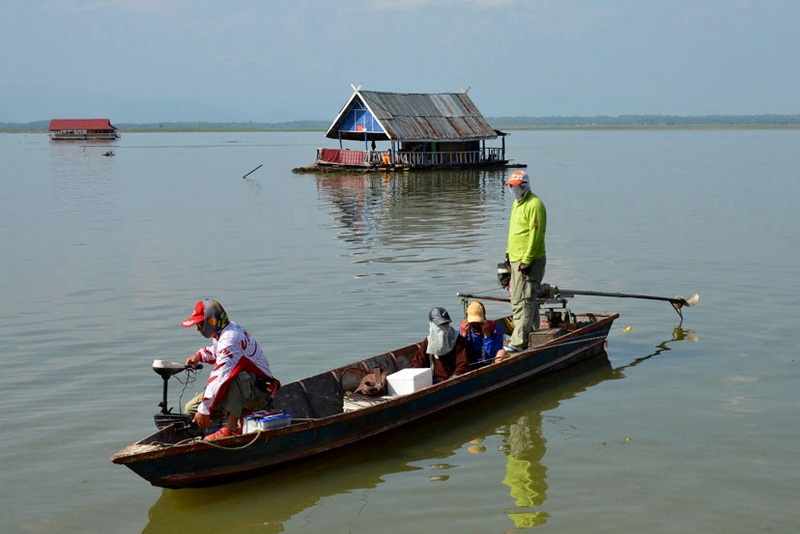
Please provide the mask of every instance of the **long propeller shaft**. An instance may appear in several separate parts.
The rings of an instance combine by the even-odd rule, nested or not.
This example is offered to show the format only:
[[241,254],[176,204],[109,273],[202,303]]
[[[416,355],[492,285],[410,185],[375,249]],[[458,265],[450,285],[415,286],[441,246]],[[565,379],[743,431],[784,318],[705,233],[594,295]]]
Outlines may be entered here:
[[[682,318],[681,308],[694,306],[699,302],[699,296],[696,292],[687,298],[679,295],[675,297],[668,297],[648,295],[610,292],[605,292],[586,290],[562,289],[556,286],[552,286],[543,283],[537,296],[544,299],[551,298],[570,298],[576,295],[609,297],[618,298],[631,298],[664,301],[669,302]],[[463,298],[469,298],[505,302],[510,302],[509,298],[503,298],[487,296],[481,296],[462,293],[456,295]]]

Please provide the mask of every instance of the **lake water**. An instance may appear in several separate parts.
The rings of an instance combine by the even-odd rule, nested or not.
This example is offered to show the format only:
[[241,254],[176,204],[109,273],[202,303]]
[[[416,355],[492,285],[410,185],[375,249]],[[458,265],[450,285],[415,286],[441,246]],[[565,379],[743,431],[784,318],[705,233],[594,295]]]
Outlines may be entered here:
[[[428,308],[441,305],[460,315],[459,291],[501,296],[494,269],[503,256],[510,195],[503,187],[503,171],[348,176],[293,174],[291,168],[311,164],[317,146],[333,146],[318,133],[124,133],[107,158],[105,146],[51,143],[46,135],[0,134],[2,212],[0,310],[2,422],[0,493],[3,533],[375,532],[498,533],[511,532],[788,533],[800,532],[800,336],[797,329],[800,130],[703,131],[515,131],[506,142],[513,160],[528,164],[535,190],[549,207],[547,282],[566,288],[667,296],[700,294],[700,303],[680,316],[665,302],[578,296],[571,309],[621,313],[608,339],[608,359],[511,390],[469,408],[270,476],[203,490],[161,490],[107,459],[111,454],[152,431],[162,381],[150,368],[153,359],[182,360],[203,345],[204,338],[179,324],[199,298],[215,298],[261,342],[277,376],[286,382],[424,338]],[[506,314],[505,304],[486,303],[491,315]],[[181,390],[173,381],[169,401],[176,405]]]

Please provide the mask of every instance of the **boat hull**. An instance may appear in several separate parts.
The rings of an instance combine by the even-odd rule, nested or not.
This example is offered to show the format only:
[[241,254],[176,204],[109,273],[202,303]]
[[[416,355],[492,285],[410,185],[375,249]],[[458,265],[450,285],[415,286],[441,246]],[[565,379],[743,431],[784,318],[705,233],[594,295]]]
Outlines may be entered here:
[[[568,367],[586,359],[603,354],[605,341],[616,314],[591,315],[592,321],[544,344],[515,356],[410,394],[391,398],[383,402],[350,412],[341,411],[324,417],[303,418],[286,427],[213,441],[194,440],[176,444],[182,437],[174,425],[153,434],[119,452],[111,458],[112,462],[125,465],[157,487],[176,488],[214,485],[259,474],[269,469],[361,441],[446,410],[459,409],[464,405],[513,385]],[[362,366],[368,369],[371,362],[367,359]],[[343,369],[329,372],[335,375]]]

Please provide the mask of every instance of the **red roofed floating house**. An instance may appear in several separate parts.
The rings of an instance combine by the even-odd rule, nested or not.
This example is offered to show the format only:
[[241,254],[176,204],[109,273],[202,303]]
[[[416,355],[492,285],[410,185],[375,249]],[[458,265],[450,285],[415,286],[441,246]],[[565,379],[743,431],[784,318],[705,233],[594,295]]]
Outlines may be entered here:
[[[339,140],[339,148],[318,148],[313,167],[295,169],[295,172],[336,170],[389,171],[395,170],[504,167],[510,166],[505,152],[505,138],[508,134],[492,128],[464,90],[459,93],[443,93],[433,94],[366,91],[352,85],[354,92],[325,134],[327,138]],[[344,148],[344,141],[356,142],[355,149]],[[499,146],[488,146],[488,142],[500,138]],[[388,147],[379,149],[375,142],[388,142]]]
[[50,136],[51,140],[114,140],[120,137],[116,128],[111,124],[109,119],[52,119],[49,128]]

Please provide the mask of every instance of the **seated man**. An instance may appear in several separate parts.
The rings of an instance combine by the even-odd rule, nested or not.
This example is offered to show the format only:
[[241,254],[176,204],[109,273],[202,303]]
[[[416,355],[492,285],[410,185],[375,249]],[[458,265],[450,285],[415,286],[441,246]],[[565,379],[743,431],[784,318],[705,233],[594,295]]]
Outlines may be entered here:
[[429,314],[429,335],[421,344],[410,365],[413,368],[419,368],[432,367],[433,383],[441,382],[448,379],[452,376],[463,374],[470,371],[467,342],[451,325],[451,320],[447,311],[443,308],[433,308]]
[[474,365],[483,365],[505,358],[506,352],[503,347],[503,329],[492,320],[487,320],[485,316],[485,307],[480,301],[472,301],[467,308],[467,317],[461,321],[460,333],[468,342],[470,363]]
[[202,349],[185,361],[186,365],[203,362],[214,364],[204,392],[198,395],[187,403],[184,412],[193,417],[193,421],[201,428],[206,428],[223,419],[224,426],[218,431],[204,438],[211,440],[242,433],[238,423],[244,409],[255,411],[267,408],[281,383],[272,377],[268,362],[257,342],[237,323],[230,321],[220,303],[215,300],[207,299],[196,303],[193,315],[182,322],[183,327],[195,326],[204,337],[212,339],[212,345]]

